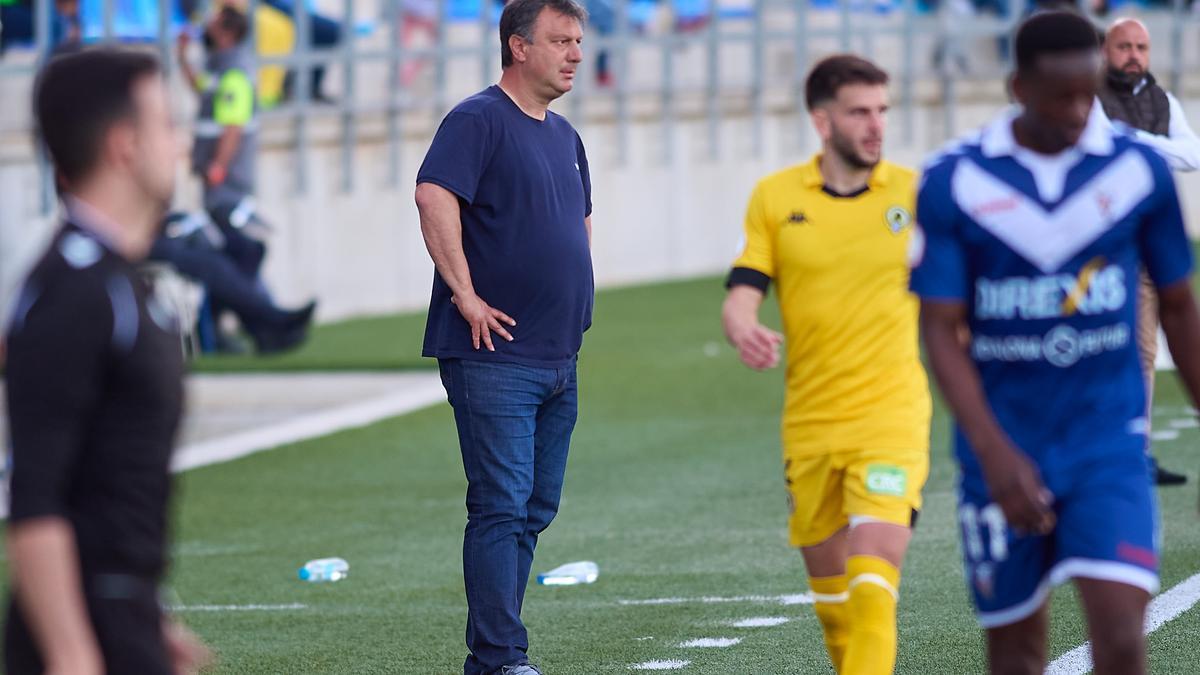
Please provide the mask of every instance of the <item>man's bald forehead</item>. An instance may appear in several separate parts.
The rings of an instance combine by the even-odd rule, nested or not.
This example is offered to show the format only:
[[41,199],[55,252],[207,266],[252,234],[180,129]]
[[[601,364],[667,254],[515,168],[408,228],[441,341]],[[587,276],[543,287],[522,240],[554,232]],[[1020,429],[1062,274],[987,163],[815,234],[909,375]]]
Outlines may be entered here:
[[1143,37],[1149,43],[1149,33],[1144,23],[1135,18],[1129,17],[1119,19],[1112,23],[1106,33],[1105,37],[1106,41],[1114,38],[1120,34],[1126,34],[1133,32],[1132,38]]

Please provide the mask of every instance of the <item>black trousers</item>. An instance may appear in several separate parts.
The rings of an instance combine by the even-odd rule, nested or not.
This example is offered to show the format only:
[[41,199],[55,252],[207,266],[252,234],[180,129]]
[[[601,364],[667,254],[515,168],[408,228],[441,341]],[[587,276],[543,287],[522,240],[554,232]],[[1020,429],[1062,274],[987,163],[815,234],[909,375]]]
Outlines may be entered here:
[[[100,575],[93,577],[85,576],[85,598],[90,621],[100,646],[107,675],[173,675],[173,668],[165,646],[162,626],[163,618],[154,583],[117,575]],[[41,653],[14,598],[10,597],[4,636],[4,664],[7,675],[42,675],[45,668]]]

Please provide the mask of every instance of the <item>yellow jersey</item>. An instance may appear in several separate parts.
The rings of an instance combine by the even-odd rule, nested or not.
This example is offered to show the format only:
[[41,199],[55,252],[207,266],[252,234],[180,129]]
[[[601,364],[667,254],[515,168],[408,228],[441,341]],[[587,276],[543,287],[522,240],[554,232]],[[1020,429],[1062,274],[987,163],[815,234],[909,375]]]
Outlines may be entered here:
[[928,383],[918,356],[917,299],[909,291],[908,247],[912,232],[916,177],[912,171],[885,161],[875,166],[866,189],[855,195],[840,196],[826,190],[819,166],[820,156],[762,179],[752,194],[745,219],[746,247],[734,264],[733,284],[741,274],[775,281],[784,325],[787,388],[781,426],[785,455],[798,457],[850,450],[928,450],[931,404]]

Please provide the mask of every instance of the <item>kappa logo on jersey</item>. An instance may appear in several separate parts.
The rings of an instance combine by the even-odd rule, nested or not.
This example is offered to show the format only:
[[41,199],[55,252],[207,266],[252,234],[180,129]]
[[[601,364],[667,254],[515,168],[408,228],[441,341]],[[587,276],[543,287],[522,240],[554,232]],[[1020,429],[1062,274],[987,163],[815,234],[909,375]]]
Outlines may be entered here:
[[897,205],[888,209],[885,214],[885,221],[891,231],[895,234],[900,234],[912,224],[913,220],[912,214],[905,208]]
[[1033,277],[1012,277],[996,280],[980,278],[976,281],[975,316],[982,320],[1008,320],[1017,318],[1031,320],[1069,317],[1078,314],[1087,316],[1120,310],[1125,306],[1128,296],[1124,269],[1117,265],[1107,265],[1103,258],[1096,258],[1085,265],[1077,275],[1061,274]]
[[893,465],[872,465],[868,467],[866,478],[866,485],[869,493],[896,496],[905,496],[907,489],[907,475],[904,469]]
[[798,225],[809,224],[810,222],[805,214],[801,211],[793,211],[785,222],[785,225]]

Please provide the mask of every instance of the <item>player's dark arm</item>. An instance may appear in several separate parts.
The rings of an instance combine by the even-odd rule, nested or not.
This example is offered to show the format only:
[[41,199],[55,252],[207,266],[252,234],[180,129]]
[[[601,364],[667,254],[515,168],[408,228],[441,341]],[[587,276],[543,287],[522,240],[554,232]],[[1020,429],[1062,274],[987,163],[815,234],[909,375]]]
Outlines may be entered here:
[[85,608],[74,532],[70,524],[62,517],[48,516],[20,522],[8,528],[7,547],[18,605],[46,662],[48,673],[99,674],[103,672],[103,663],[98,643]]
[[501,323],[516,327],[516,321],[500,310],[492,308],[478,296],[472,282],[469,265],[463,248],[461,214],[458,197],[447,189],[432,183],[421,183],[416,187],[415,199],[419,212],[421,230],[429,253],[439,274],[452,291],[454,303],[466,321],[471,325],[473,347],[478,350],[481,345],[494,352],[491,336],[493,331],[510,342],[514,339]]
[[1054,515],[1050,507],[1050,498],[1034,465],[1010,440],[997,421],[986,399],[978,372],[968,353],[962,337],[967,328],[965,304],[958,302],[944,302],[923,300],[921,306],[920,325],[933,373],[945,398],[979,459],[993,499],[1002,509],[1010,525],[1020,531],[1047,532],[1053,527]]
[[30,310],[14,320],[9,343],[11,359],[6,370],[12,459],[7,543],[17,606],[25,618],[50,672],[103,672],[98,643],[86,611],[75,533],[67,517],[69,487],[92,420],[98,408],[106,357],[110,350],[113,321],[103,278],[80,276],[49,284],[42,293],[31,290],[42,285],[32,283],[25,291]]
[[1173,359],[1178,373],[1188,391],[1194,405],[1200,406],[1200,315],[1191,289],[1189,280],[1185,279],[1170,286],[1159,289],[1159,318]]

